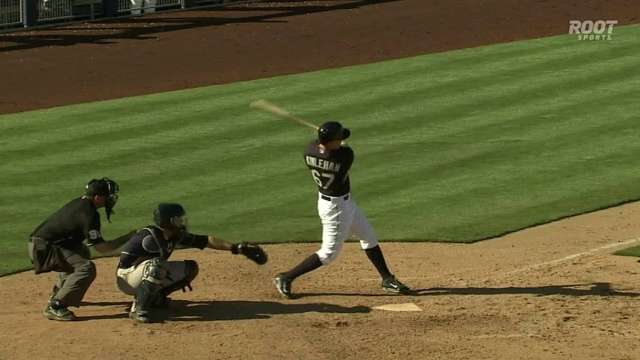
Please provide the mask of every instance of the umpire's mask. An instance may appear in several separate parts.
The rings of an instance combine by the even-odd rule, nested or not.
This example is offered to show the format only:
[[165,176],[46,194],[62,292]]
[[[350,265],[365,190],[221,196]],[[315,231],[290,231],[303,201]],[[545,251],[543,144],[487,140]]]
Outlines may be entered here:
[[118,184],[114,181],[106,177],[101,179],[92,179],[86,186],[86,195],[90,197],[97,195],[106,197],[105,204],[105,211],[108,221],[111,222],[110,219],[111,215],[114,213],[113,209],[117,203],[118,197],[119,188]]

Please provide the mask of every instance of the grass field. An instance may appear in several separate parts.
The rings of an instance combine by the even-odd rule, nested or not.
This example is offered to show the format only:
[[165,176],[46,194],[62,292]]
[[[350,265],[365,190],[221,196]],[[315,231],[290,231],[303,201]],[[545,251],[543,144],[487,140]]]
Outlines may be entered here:
[[640,257],[640,246],[635,246],[637,247],[633,247],[621,250],[615,253],[616,255],[627,256]]
[[315,211],[315,185],[302,163],[301,150],[314,135],[307,129],[248,109],[248,102],[265,97],[303,116],[319,121],[336,118],[353,129],[350,143],[357,155],[351,175],[354,194],[382,239],[470,242],[552,220],[640,198],[639,128],[640,49],[637,45],[640,26],[617,28],[613,41],[580,42],[570,35],[442,53],[361,66],[66,107],[0,116],[0,171],[2,232],[0,236],[1,274],[27,266],[25,239],[32,229],[50,213],[81,192],[85,183],[93,177],[110,176],[121,184],[121,197],[112,224],[102,225],[107,238],[151,222],[151,211],[158,201],[179,201],[186,206],[194,232],[210,232],[232,240],[269,241],[315,241],[320,238],[320,227]]

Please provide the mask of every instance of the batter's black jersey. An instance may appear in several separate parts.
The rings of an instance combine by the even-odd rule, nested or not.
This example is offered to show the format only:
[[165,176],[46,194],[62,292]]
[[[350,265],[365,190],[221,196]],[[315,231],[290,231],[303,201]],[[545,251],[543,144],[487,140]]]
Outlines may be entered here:
[[341,196],[350,193],[350,185],[348,173],[354,160],[354,154],[351,148],[343,146],[335,150],[322,150],[320,149],[318,140],[314,140],[308,145],[304,154],[305,163],[311,172],[313,179],[316,183],[320,193],[330,196]]
[[39,237],[49,242],[64,248],[73,248],[82,243],[86,238],[89,245],[94,245],[105,241],[100,232],[101,225],[99,213],[91,200],[85,197],[81,197],[71,201],[50,216],[32,232],[31,237]]
[[166,240],[162,230],[153,224],[135,233],[124,246],[121,253],[118,268],[126,269],[148,259],[159,257],[167,260],[170,256],[175,248],[195,248],[204,249],[208,243],[208,236],[204,235],[197,235],[185,232],[174,239]]

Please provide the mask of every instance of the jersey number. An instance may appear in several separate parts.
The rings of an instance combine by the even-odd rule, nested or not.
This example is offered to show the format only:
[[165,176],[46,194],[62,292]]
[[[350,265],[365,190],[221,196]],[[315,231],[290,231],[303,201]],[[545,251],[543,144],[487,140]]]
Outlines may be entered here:
[[[328,189],[329,187],[333,182],[335,178],[335,174],[331,173],[321,173],[316,170],[311,170],[312,176],[315,182],[316,182],[318,186],[324,189]],[[326,179],[326,183],[322,180]]]

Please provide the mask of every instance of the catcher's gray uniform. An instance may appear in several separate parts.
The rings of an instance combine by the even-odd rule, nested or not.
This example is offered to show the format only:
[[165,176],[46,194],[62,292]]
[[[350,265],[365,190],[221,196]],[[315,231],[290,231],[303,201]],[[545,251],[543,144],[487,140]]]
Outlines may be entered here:
[[118,288],[124,293],[135,297],[130,313],[130,317],[137,322],[151,322],[151,308],[167,305],[168,300],[167,295],[179,289],[191,288],[191,283],[198,274],[198,265],[194,260],[177,261],[168,261],[169,257],[176,248],[196,248],[203,249],[207,247],[220,250],[227,250],[234,254],[241,254],[260,265],[267,263],[267,255],[258,245],[246,243],[232,244],[209,235],[196,235],[188,232],[186,228],[186,212],[180,204],[170,203],[161,203],[154,212],[154,220],[157,225],[151,225],[137,232],[127,243],[123,248],[116,273]]
[[190,286],[190,282],[197,276],[198,267],[196,262],[191,260],[181,261],[167,261],[175,248],[179,246],[184,248],[191,247],[203,249],[208,245],[208,236],[202,235],[196,235],[186,232],[182,233],[179,238],[171,239],[166,239],[161,228],[152,225],[141,230],[132,237],[122,250],[116,274],[118,288],[127,295],[135,295],[138,289],[144,280],[158,286],[164,296],[176,290]]

